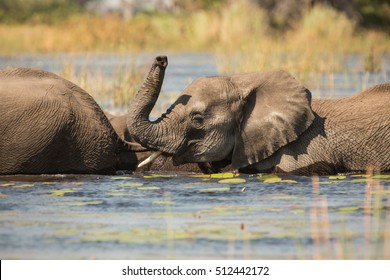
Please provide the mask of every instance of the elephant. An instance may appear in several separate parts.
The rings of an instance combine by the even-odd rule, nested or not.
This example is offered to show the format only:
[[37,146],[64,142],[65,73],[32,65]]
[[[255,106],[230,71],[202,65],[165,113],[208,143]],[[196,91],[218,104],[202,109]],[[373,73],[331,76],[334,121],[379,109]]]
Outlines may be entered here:
[[0,174],[48,174],[59,173],[114,174],[118,167],[118,154],[122,152],[131,153],[138,150],[146,150],[138,144],[126,142],[120,139],[102,110],[90,95],[78,86],[54,74],[40,69],[24,68],[16,68],[0,71],[0,132],[1,136],[0,145]]
[[[121,151],[118,155],[121,166],[119,169],[124,170],[136,170],[139,172],[144,172],[148,171],[159,172],[192,173],[205,173],[209,174],[214,173],[218,173],[232,171],[230,166],[207,162],[203,163],[190,163],[178,165],[174,165],[171,157],[165,155],[161,155],[153,161],[149,161],[148,158],[152,156],[153,151],[147,149],[143,150],[139,150],[131,154],[127,151]],[[129,129],[126,122],[128,115],[124,114],[119,116],[107,115],[114,129],[120,138],[126,142],[135,143],[135,142]]]
[[[73,83],[54,74],[40,69],[24,68],[17,68],[0,71],[0,175],[21,174],[50,174],[67,173],[90,174],[114,174],[119,170],[134,171],[139,163],[150,156],[151,151],[134,142],[126,125],[127,115],[115,116],[103,111],[88,93]],[[166,171],[199,172],[207,170],[198,168],[198,164],[189,164],[175,167],[169,157],[163,157],[158,160],[143,167],[140,171]]]
[[193,81],[167,110],[167,111],[154,121],[149,121],[149,115],[159,95],[168,61],[166,57],[160,56],[130,106],[127,121],[127,125],[135,141],[159,154],[171,156],[174,164],[210,162],[224,162],[239,172],[250,173],[270,172],[301,175],[323,175],[354,172],[365,172],[368,168],[383,172],[390,171],[390,83],[376,85],[354,96],[337,99],[312,99],[312,93],[285,70],[278,70],[236,74],[228,76],[201,77]]

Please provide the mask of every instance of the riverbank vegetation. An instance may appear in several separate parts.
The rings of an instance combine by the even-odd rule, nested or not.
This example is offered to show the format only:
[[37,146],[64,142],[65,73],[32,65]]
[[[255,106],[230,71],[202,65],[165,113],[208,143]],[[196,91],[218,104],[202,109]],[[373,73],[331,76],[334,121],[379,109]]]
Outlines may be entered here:
[[[385,25],[383,28],[369,29],[357,25],[357,20],[349,18],[346,14],[326,5],[302,6],[300,10],[301,15],[292,22],[281,19],[277,22],[275,14],[270,20],[269,12],[253,1],[194,1],[192,2],[210,3],[196,6],[188,4],[176,12],[150,12],[138,13],[131,17],[125,18],[117,13],[98,14],[84,11],[74,3],[84,1],[39,0],[19,1],[0,0],[0,53],[9,54],[24,52],[106,52],[110,51],[121,52],[162,51],[238,51],[257,50],[264,53],[307,53],[340,53],[349,52],[368,53],[372,51],[381,52],[388,51],[390,38]],[[12,7],[4,10],[4,2],[14,3]],[[33,2],[47,3],[34,8]],[[387,10],[390,17],[390,5],[384,5]]]
[[[201,0],[195,1],[177,0],[178,5],[170,10],[157,10],[138,12],[125,17],[120,11],[103,14],[87,10],[85,4],[94,0],[0,0],[0,55],[12,55],[20,53],[72,53],[111,52],[122,53],[196,51],[207,51],[215,54],[220,73],[232,73],[265,70],[280,68],[286,69],[305,82],[309,82],[317,79],[312,75],[329,74],[346,70],[348,55],[358,54],[361,59],[358,71],[388,73],[381,57],[390,51],[390,4],[380,0],[373,1],[357,0],[352,1],[358,9],[351,10],[351,6],[341,7],[330,6],[330,2],[347,3],[351,1],[310,1],[305,0],[287,1],[256,1]],[[131,81],[135,84],[142,80],[136,70],[132,70],[127,74],[123,72],[120,84]],[[283,14],[286,8],[279,5],[296,2],[295,6]]]

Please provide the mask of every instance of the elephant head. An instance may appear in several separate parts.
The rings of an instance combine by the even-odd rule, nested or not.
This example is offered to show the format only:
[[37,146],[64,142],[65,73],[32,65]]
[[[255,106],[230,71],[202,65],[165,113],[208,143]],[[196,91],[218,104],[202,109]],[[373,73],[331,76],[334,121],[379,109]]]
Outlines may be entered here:
[[273,154],[280,148],[293,141],[310,126],[314,118],[311,108],[311,93],[293,77],[284,71],[259,72],[228,76],[201,77],[191,83],[163,115],[154,121],[149,121],[149,115],[159,95],[167,62],[167,57],[158,57],[152,67],[146,81],[138,93],[130,108],[127,124],[137,142],[148,148],[173,156],[173,161],[176,165],[192,162],[214,162],[228,159],[235,169],[246,167],[252,164],[257,163]]

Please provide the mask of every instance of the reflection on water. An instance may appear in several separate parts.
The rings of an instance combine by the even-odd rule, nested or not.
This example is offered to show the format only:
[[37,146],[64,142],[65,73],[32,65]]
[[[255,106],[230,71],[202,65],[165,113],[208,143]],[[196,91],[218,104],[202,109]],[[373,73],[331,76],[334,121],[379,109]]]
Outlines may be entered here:
[[[105,259],[180,258],[273,258],[280,259],[299,258],[390,258],[390,176],[383,175],[367,178],[363,175],[322,177],[316,184],[308,177],[244,176],[235,177],[231,174],[207,176],[135,174],[124,176],[8,176],[0,178],[0,259],[100,258]],[[132,63],[149,66],[155,54],[145,54],[136,56],[111,54],[75,55],[22,55],[14,57],[0,57],[0,67],[15,66],[37,67],[58,73],[66,63],[71,63],[78,72],[83,68],[104,72],[107,77],[115,77],[120,65],[128,66]],[[368,75],[359,69],[359,57],[351,56],[348,66],[354,74],[339,73],[317,76],[316,83],[308,82],[308,86],[316,97],[336,97],[352,95],[366,86],[387,81],[390,71]],[[170,65],[167,71],[163,90],[168,96],[179,93],[194,79],[200,76],[218,75],[218,68],[212,55],[203,53],[169,54]],[[165,109],[171,101],[167,98],[159,101]],[[385,56],[384,65],[389,65],[390,56]]]
[[390,175],[378,175],[370,178],[362,175],[321,177],[319,181],[313,183],[311,178],[291,176],[259,175],[254,176],[226,174],[211,175],[139,174],[120,176],[80,176],[0,177],[0,259],[21,258],[133,259],[156,258],[274,258],[278,259],[323,258],[390,258],[389,244],[390,240]]

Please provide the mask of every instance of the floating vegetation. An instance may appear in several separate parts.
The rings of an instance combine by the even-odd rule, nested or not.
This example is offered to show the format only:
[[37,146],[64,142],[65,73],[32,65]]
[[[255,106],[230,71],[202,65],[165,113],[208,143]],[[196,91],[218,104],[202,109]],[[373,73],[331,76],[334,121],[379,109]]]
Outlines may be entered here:
[[82,188],[63,188],[65,189],[55,190],[51,193],[49,194],[45,194],[42,196],[63,196],[68,193],[73,193],[81,189]]
[[77,201],[73,202],[69,202],[64,205],[73,206],[81,206],[94,205],[98,205],[103,203],[103,201]]
[[140,187],[144,185],[143,183],[123,183],[125,184],[120,184],[117,186],[122,187]]
[[210,178],[218,179],[223,178],[233,178],[238,176],[240,175],[235,173],[229,172],[225,173],[218,173],[212,174],[211,173]]
[[[58,256],[59,248],[71,258],[91,258],[91,253],[98,258],[106,258],[110,252],[115,252],[114,257],[130,257],[164,258],[168,257],[178,258],[184,255],[188,258],[261,258],[290,259],[390,259],[389,246],[390,238],[390,214],[389,210],[390,193],[389,174],[325,176],[314,178],[268,174],[250,175],[227,173],[221,175],[193,176],[162,174],[144,174],[152,178],[144,178],[138,174],[114,180],[115,176],[102,176],[98,179],[80,176],[77,180],[59,180],[50,185],[39,182],[0,181],[1,186],[0,234],[4,237],[0,241],[0,257],[24,257],[26,248],[31,248],[33,254],[31,258],[43,258],[49,252]],[[14,186],[33,185],[18,189]],[[45,245],[45,252],[40,251]]]
[[212,187],[210,188],[205,188],[200,190],[200,192],[221,192],[230,191],[230,187]]
[[144,187],[139,187],[136,189],[144,191],[151,190],[159,190],[160,188],[156,186],[142,186]]
[[245,179],[241,178],[231,178],[227,179],[223,179],[218,181],[218,183],[223,184],[236,184],[245,183],[246,181]]
[[2,183],[1,182],[0,187],[5,187],[12,186],[16,185],[13,183]]
[[149,179],[164,178],[168,178],[175,177],[178,175],[174,174],[151,174],[147,175],[144,175],[143,178],[145,179]]

